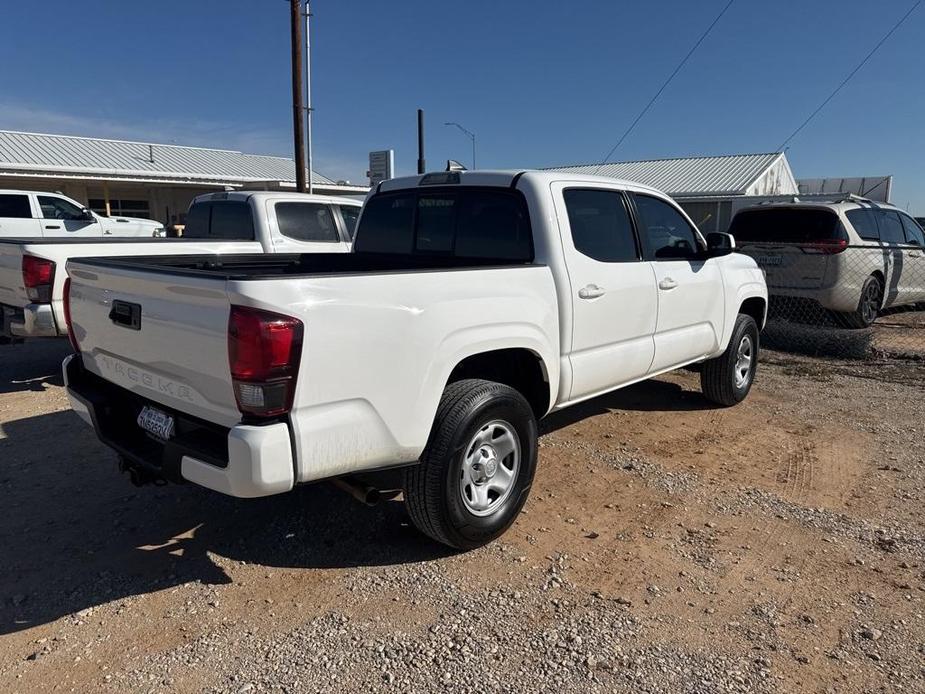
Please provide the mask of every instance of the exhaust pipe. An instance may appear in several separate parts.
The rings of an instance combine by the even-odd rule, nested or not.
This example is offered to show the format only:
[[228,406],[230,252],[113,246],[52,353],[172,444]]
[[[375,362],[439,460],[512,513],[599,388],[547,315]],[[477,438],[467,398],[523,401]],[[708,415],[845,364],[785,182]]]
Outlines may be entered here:
[[329,480],[334,486],[349,494],[355,499],[368,506],[374,506],[380,501],[381,497],[380,491],[375,488],[355,481],[349,478],[342,477]]

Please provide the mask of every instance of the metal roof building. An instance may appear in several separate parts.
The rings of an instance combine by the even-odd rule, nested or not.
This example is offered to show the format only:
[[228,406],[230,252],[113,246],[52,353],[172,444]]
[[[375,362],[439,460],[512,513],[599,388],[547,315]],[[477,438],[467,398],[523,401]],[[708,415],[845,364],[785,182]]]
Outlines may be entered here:
[[[0,130],[0,187],[41,190],[59,190],[99,212],[156,218],[168,223],[182,223],[191,198],[216,188],[295,189],[295,164],[291,158],[248,154],[236,151],[154,143],[7,131]],[[314,171],[312,177],[316,192],[324,194],[364,195],[368,187],[336,182]]]
[[727,229],[735,208],[746,202],[745,198],[757,196],[794,195],[798,193],[798,186],[784,152],[679,158],[549,167],[553,170],[603,175],[639,182],[659,189],[676,199],[704,232]]

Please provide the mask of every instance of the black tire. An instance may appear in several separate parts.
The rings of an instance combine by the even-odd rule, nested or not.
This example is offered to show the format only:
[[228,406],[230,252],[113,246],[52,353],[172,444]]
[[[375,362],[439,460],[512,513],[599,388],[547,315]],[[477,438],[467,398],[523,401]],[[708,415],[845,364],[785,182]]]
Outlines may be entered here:
[[[527,499],[535,472],[537,456],[537,424],[532,408],[519,392],[503,384],[477,379],[466,379],[449,384],[443,393],[428,442],[418,464],[406,469],[404,477],[405,503],[412,521],[420,531],[441,543],[463,550],[473,549],[489,543],[507,530],[519,513]],[[519,459],[509,494],[484,516],[475,515],[462,500],[465,486],[461,479],[468,446],[488,424],[499,421],[509,424],[519,444]]]
[[[736,405],[746,397],[753,383],[757,368],[759,347],[759,335],[756,321],[749,315],[738,314],[727,348],[720,356],[703,362],[701,372],[701,387],[703,395],[712,402],[725,407]],[[739,380],[739,370],[737,366],[740,356],[739,350],[745,343],[746,337],[750,342],[750,365],[746,376],[743,380]]]
[[836,320],[844,327],[852,329],[862,329],[869,328],[875,321],[882,306],[884,291],[883,284],[877,276],[872,275],[865,280],[858,303],[857,309],[852,312],[836,313]]

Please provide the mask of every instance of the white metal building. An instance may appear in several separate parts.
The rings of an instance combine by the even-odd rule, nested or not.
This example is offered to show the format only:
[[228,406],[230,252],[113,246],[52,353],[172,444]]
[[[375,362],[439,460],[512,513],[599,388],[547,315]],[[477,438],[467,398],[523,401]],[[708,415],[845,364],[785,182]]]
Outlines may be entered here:
[[[295,164],[291,158],[248,154],[234,151],[162,144],[7,131],[0,130],[0,188],[58,191],[75,199],[100,213],[152,218],[168,224],[182,224],[192,198],[204,192],[226,189],[295,189]],[[338,195],[364,195],[369,188],[334,181],[314,171],[312,179],[316,193]]]
[[557,170],[581,173],[591,173],[634,181],[655,187],[674,197],[704,232],[726,231],[735,209],[749,202],[747,198],[783,195],[795,195],[800,192],[784,152],[666,159],[550,167]]

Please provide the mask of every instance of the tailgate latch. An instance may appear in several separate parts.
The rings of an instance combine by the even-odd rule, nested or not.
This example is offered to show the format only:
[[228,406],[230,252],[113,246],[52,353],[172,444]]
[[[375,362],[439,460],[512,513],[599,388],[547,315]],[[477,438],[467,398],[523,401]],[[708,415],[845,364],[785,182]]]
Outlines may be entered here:
[[141,306],[142,305],[118,300],[112,302],[112,308],[109,314],[109,318],[113,323],[130,329],[137,330],[141,330]]

